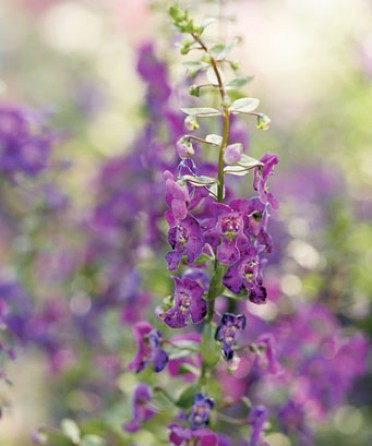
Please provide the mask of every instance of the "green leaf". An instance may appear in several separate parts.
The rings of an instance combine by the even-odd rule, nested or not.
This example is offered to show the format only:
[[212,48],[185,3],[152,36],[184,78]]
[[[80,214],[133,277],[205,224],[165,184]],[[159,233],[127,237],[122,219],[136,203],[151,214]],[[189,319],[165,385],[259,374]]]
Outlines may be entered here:
[[254,76],[245,76],[243,77],[242,77],[234,79],[231,81],[225,86],[228,88],[238,88],[242,87],[253,80],[254,78]]
[[194,265],[200,265],[206,262],[208,262],[214,260],[214,256],[211,256],[205,253],[202,253],[194,262],[193,261]]
[[219,116],[221,113],[218,109],[205,107],[207,108],[181,108],[181,111],[187,114],[187,115],[203,117]]
[[242,154],[241,157],[240,161],[237,164],[243,167],[245,167],[251,169],[256,167],[263,166],[263,163],[260,161],[256,159],[245,154]]
[[216,328],[209,324],[205,326],[202,336],[201,343],[201,352],[202,356],[203,364],[209,368],[215,367],[220,358],[220,348],[218,344],[215,339],[215,329]]
[[96,435],[87,435],[83,437],[81,444],[81,446],[105,446],[106,444],[105,440],[103,438]]
[[186,68],[187,72],[188,72],[189,76],[194,77],[199,71],[203,71],[207,69],[210,65],[208,63],[200,61],[188,61],[183,63],[183,64]]
[[[217,86],[219,85],[218,78],[214,68],[212,67],[211,67],[207,70],[206,75],[206,76],[208,80],[212,85]],[[222,84],[224,84],[225,80],[225,78],[223,72],[218,68],[217,67],[217,71],[220,77]]]
[[194,353],[198,353],[200,348],[199,343],[192,341],[182,340],[177,341],[172,341],[172,345],[167,344],[167,352],[170,359],[177,359],[182,358]]
[[181,408],[185,409],[189,409],[193,404],[195,395],[197,394],[198,390],[197,384],[191,384],[193,385],[189,386],[182,391],[179,397],[176,402],[176,405]]
[[205,176],[201,176],[183,175],[182,179],[189,182],[195,186],[198,187],[202,187],[214,184],[218,181],[214,178]]
[[242,176],[246,175],[249,171],[257,167],[259,167],[263,165],[264,164],[260,161],[247,155],[243,154],[241,156],[241,160],[237,163],[233,165],[227,166],[224,169],[225,174],[229,174],[238,176]]
[[80,442],[80,431],[78,425],[72,420],[67,418],[62,420],[61,424],[61,428],[62,430],[69,439],[75,444],[79,444]]
[[244,176],[249,173],[249,169],[244,168],[240,166],[234,165],[230,166],[226,166],[224,169],[225,174],[229,174],[237,176]]
[[222,137],[222,136],[215,134],[210,134],[206,136],[205,140],[210,143],[217,146],[221,146],[223,138]]
[[229,108],[230,111],[234,113],[249,113],[254,111],[258,106],[260,102],[258,99],[245,97],[246,98],[241,98],[233,102]]
[[241,39],[237,37],[235,38],[234,38],[232,42],[227,45],[220,44],[216,45],[210,49],[209,53],[216,61],[220,61],[225,59],[234,46],[239,43]]

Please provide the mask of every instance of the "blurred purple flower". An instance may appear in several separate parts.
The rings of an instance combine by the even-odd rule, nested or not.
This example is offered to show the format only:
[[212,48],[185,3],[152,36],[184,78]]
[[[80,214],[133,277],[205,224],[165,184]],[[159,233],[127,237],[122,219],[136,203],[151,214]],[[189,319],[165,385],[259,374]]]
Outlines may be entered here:
[[137,432],[141,428],[142,424],[150,419],[155,415],[155,410],[148,406],[152,399],[152,392],[151,388],[147,384],[139,383],[135,389],[133,400],[133,415],[131,420],[123,425],[123,427],[127,432],[132,433]]
[[266,153],[259,159],[263,163],[263,167],[258,167],[254,169],[254,180],[253,185],[254,189],[258,192],[261,202],[265,204],[268,203],[275,209],[279,208],[278,207],[278,203],[276,199],[273,194],[268,191],[267,181],[269,176],[273,173],[275,166],[278,164],[279,160],[278,156],[274,154]]
[[154,370],[156,372],[162,371],[168,362],[168,356],[166,352],[161,349],[161,344],[162,336],[160,332],[152,327],[149,323],[144,321],[142,322],[138,322],[133,328],[133,333],[138,345],[138,350],[136,355],[132,362],[128,366],[128,370],[139,373],[151,363],[153,364]]

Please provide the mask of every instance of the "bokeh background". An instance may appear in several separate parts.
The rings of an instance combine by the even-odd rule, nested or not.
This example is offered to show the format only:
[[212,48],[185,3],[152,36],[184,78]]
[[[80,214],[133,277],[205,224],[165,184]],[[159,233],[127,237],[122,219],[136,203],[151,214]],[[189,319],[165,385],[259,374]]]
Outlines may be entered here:
[[[243,71],[255,77],[246,89],[249,96],[261,98],[262,107],[272,119],[271,131],[260,133],[249,123],[249,145],[252,156],[268,151],[279,153],[280,167],[271,184],[282,204],[271,229],[278,248],[267,273],[280,288],[280,293],[290,302],[320,301],[328,306],[348,329],[359,328],[372,337],[371,301],[372,297],[372,124],[372,4],[370,0],[223,0],[206,2],[182,2],[198,15],[223,16],[222,24],[211,26],[211,32],[223,40],[239,34],[243,39],[233,54],[241,63]],[[97,180],[101,164],[132,149],[145,120],[144,102],[145,86],[136,71],[138,48],[145,42],[153,42],[159,57],[168,64],[173,85],[183,82],[184,74],[166,10],[167,1],[123,0],[0,0],[0,102],[26,105],[41,111],[59,134],[53,156],[62,166],[42,180],[63,191],[71,202],[67,216],[53,215],[46,224],[43,213],[36,213],[34,186],[24,183],[21,191],[6,183],[1,183],[0,264],[3,278],[22,277],[23,282],[35,290],[40,301],[53,297],[62,300],[68,297],[73,312],[84,312],[85,298],[87,274],[82,272],[72,283],[60,285],[59,270],[62,258],[66,269],[72,268],[85,237],[73,228],[82,224],[97,199]],[[0,445],[29,445],[29,433],[40,423],[53,423],[65,404],[75,407],[80,396],[72,384],[66,392],[50,378],[45,358],[38,350],[31,347],[24,350],[6,371],[15,385],[0,384],[1,398],[5,406],[0,426]],[[319,429],[316,445],[372,445],[372,375],[368,373],[355,383],[349,394],[348,402],[334,410]],[[30,254],[37,246],[40,223],[50,244],[37,269],[15,263],[20,253]],[[291,446],[289,438],[276,434],[269,444],[273,446]],[[263,318],[273,318],[278,309],[271,305],[260,313]],[[43,262],[49,263],[49,276],[43,279]],[[71,244],[76,248],[72,256],[62,248]],[[172,104],[176,110],[183,102],[179,96]],[[63,232],[53,231],[57,224]],[[58,256],[53,249],[58,245]]]

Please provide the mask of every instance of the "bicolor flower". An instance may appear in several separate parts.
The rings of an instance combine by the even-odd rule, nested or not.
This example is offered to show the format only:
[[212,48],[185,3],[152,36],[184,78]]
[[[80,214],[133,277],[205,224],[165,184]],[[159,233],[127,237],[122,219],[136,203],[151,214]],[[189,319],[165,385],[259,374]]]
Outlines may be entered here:
[[131,420],[127,423],[122,426],[127,432],[132,433],[137,432],[141,427],[142,423],[152,418],[155,413],[155,410],[148,406],[152,399],[152,391],[150,387],[143,383],[139,383],[135,389],[133,400],[133,415]]
[[168,361],[168,356],[166,352],[161,349],[161,343],[162,337],[161,333],[150,325],[149,323],[143,321],[137,323],[133,328],[133,333],[138,345],[138,349],[135,357],[132,362],[128,365],[128,369],[137,373],[141,372],[144,369],[152,362],[155,373],[163,370]]
[[230,361],[234,355],[233,346],[235,345],[237,336],[239,332],[245,328],[246,324],[246,317],[243,315],[237,315],[230,313],[225,313],[222,317],[220,323],[217,328],[215,335],[215,340],[222,342],[222,350],[226,361]]
[[193,279],[186,277],[182,279],[177,277],[173,277],[175,285],[175,289],[173,301],[173,306],[161,317],[167,325],[173,328],[181,328],[187,326],[190,319],[191,319],[193,323],[198,323],[203,320],[207,312],[207,303],[202,297],[204,292],[203,288]]

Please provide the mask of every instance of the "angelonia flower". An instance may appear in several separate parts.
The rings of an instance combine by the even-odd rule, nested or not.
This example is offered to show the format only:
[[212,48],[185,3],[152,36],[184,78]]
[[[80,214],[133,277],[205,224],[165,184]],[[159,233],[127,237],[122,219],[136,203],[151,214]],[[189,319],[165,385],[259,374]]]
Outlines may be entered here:
[[137,431],[141,428],[142,423],[146,422],[154,416],[155,412],[149,405],[152,399],[152,392],[151,388],[147,385],[143,383],[139,383],[136,387],[134,392],[133,401],[133,415],[131,420],[123,425],[124,429],[128,432],[133,433]]
[[43,117],[35,111],[28,110],[19,106],[0,104],[0,171],[12,179],[16,173],[21,173],[29,177],[33,177],[39,174],[47,168],[51,150],[54,140],[54,136],[50,131],[45,128]]
[[167,427],[170,429],[169,440],[173,445],[189,444],[189,440],[194,440],[198,444],[208,446],[218,445],[218,435],[206,428],[209,423],[210,413],[215,404],[212,398],[207,397],[200,393],[197,393],[194,399],[194,402],[188,417],[188,421],[190,426],[188,429],[177,424],[171,424]]
[[263,405],[254,406],[250,411],[248,418],[248,422],[251,427],[251,431],[249,443],[249,446],[263,446],[266,444],[263,440],[262,436],[265,424],[267,421],[269,416],[269,412],[267,408]]
[[209,424],[210,413],[213,408],[215,404],[213,399],[209,398],[200,393],[195,396],[193,405],[191,411],[189,415],[188,420],[192,429],[196,429],[200,428],[205,427]]
[[187,276],[182,279],[177,277],[173,277],[175,288],[173,299],[173,304],[171,308],[161,315],[161,319],[170,327],[175,328],[181,328],[187,326],[191,320],[195,324],[200,323],[204,318],[207,312],[207,302],[203,299],[204,289],[196,281]]
[[236,341],[239,331],[244,330],[246,323],[246,318],[243,314],[237,315],[229,313],[225,313],[221,318],[220,322],[216,330],[215,337],[216,341],[222,342],[222,349],[225,360],[228,361],[232,360],[234,356],[233,346],[235,345]]
[[148,322],[143,321],[134,325],[133,329],[133,333],[138,345],[137,353],[133,361],[129,363],[128,370],[138,373],[147,367],[151,363],[153,366],[155,372],[159,372],[163,370],[168,361],[168,355],[161,347],[162,336],[160,332],[153,327]]

